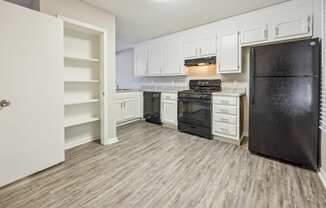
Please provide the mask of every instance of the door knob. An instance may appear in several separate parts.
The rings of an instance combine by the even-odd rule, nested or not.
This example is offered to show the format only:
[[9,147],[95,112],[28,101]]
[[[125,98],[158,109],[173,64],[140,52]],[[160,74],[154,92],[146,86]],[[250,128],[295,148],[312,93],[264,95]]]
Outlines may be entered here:
[[0,107],[8,107],[10,104],[11,103],[7,100],[1,100],[0,103]]

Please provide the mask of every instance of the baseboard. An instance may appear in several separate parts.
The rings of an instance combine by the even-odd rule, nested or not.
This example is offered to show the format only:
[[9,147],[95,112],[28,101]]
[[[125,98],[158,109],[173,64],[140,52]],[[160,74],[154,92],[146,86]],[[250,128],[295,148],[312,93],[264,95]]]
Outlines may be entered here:
[[142,120],[141,118],[137,118],[135,119],[134,119],[120,123],[117,124],[116,127],[119,127],[129,124]]
[[83,138],[75,141],[69,142],[65,144],[65,150],[67,150],[81,145],[95,141],[99,140],[99,138],[87,137],[89,138]]
[[321,170],[318,172],[319,179],[320,178],[325,189],[326,189],[326,174],[323,169],[319,169]]
[[119,142],[118,137],[113,137],[115,138],[107,139],[106,139],[100,142],[104,145],[109,145]]

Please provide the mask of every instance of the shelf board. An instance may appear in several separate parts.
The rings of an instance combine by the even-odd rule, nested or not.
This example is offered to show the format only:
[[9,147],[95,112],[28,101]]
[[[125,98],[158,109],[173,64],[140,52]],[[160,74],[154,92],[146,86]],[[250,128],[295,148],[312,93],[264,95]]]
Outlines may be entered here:
[[101,101],[98,99],[83,99],[85,100],[81,100],[67,101],[63,102],[66,103],[63,105],[67,106],[74,105],[82,104],[97,103]]
[[100,83],[100,80],[66,80],[63,82],[70,83]]
[[95,62],[100,62],[100,59],[92,58],[82,57],[68,56],[63,57],[66,59],[80,61]]
[[65,122],[64,127],[66,128],[80,125],[90,123],[95,122],[100,120],[100,118],[96,117],[86,117],[84,118],[80,118],[70,119],[66,119]]

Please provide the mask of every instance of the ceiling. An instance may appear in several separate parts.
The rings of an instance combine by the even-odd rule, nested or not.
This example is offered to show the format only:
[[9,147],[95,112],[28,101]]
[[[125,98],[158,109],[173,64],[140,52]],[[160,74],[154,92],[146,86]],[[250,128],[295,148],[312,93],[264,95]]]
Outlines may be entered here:
[[136,43],[164,35],[200,25],[225,18],[283,2],[288,0],[83,0],[83,1],[95,6],[106,10],[117,16],[117,49],[118,51],[127,49]]

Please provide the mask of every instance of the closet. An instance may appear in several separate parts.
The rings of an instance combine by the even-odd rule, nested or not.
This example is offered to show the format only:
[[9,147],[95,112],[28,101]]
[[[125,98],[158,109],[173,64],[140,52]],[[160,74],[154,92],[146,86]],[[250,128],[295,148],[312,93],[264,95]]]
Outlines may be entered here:
[[106,31],[98,27],[83,23],[64,17],[60,17],[64,23],[64,112],[65,120],[64,124],[65,134],[65,148],[67,149],[105,137],[106,120],[104,115],[107,109],[107,101],[105,93],[106,85],[106,52],[105,48],[106,42]]

